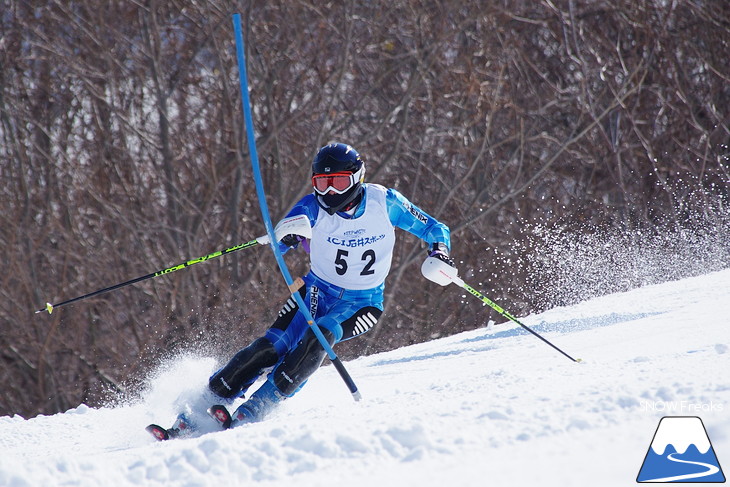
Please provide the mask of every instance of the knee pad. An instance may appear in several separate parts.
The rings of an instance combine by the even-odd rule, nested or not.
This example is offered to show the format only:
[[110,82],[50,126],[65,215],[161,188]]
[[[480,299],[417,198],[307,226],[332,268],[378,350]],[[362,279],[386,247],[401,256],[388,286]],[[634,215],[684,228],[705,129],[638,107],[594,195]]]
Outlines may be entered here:
[[[281,363],[272,371],[272,380],[277,389],[285,396],[292,396],[300,387],[319,367],[324,360],[326,352],[312,330],[308,329],[302,339],[294,349],[286,355]],[[322,333],[327,341],[331,346],[335,341],[334,334],[326,329],[321,329]]]
[[275,365],[278,360],[278,355],[272,343],[267,338],[258,338],[247,347],[239,351],[226,365],[211,376],[209,380],[209,389],[214,393],[224,398],[231,398],[239,396],[252,384],[253,384],[265,368]]

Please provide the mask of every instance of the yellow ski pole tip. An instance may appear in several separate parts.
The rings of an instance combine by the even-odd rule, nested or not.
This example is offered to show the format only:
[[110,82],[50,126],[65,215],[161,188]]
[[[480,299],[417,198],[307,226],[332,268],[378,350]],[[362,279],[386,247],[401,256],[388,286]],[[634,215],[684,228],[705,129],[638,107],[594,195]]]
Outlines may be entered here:
[[53,311],[53,305],[50,303],[46,303],[46,309],[50,315]]

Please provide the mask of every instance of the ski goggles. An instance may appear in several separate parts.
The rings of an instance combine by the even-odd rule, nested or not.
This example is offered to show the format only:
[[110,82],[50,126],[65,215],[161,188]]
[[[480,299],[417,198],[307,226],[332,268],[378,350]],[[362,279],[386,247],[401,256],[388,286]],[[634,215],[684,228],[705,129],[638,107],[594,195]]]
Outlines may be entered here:
[[312,184],[315,191],[322,195],[326,195],[329,191],[333,191],[337,194],[343,194],[354,186],[361,179],[363,170],[362,166],[356,173],[344,172],[339,172],[328,174],[317,174],[312,177]]

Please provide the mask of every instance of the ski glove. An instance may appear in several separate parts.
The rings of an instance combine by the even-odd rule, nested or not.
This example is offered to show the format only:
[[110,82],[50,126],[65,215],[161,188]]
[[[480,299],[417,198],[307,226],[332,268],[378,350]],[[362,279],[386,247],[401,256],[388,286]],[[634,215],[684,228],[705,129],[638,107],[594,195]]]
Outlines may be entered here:
[[435,258],[447,264],[452,267],[456,267],[454,261],[450,258],[449,254],[448,249],[445,244],[436,242],[432,246],[428,253],[428,256]]
[[305,251],[305,252],[310,253],[309,241],[304,237],[299,235],[291,234],[287,234],[279,241],[290,248],[296,248],[301,241],[302,247]]
[[289,234],[282,237],[280,241],[285,245],[293,248],[297,246],[301,241],[306,240],[302,236],[294,234]]

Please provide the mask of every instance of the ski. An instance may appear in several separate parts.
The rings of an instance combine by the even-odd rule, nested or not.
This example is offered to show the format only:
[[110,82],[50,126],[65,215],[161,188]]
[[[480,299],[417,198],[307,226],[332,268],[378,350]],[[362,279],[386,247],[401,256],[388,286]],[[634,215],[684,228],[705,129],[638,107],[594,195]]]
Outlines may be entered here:
[[151,424],[146,427],[145,430],[150,433],[153,437],[159,441],[164,441],[176,438],[190,436],[195,430],[185,414],[181,413],[177,418],[172,427],[167,429],[155,424]]
[[[185,437],[190,435],[196,430],[190,423],[186,415],[182,414],[178,416],[174,425],[168,429],[156,424],[150,424],[144,429],[159,441],[164,441],[177,438]],[[226,407],[222,405],[214,405],[207,410],[208,414],[220,425],[223,430],[231,428],[232,418]]]
[[148,432],[156,439],[159,441],[164,441],[169,440],[172,436],[168,430],[158,425],[154,424],[150,424],[144,429]]
[[209,415],[221,425],[222,429],[226,430],[230,428],[232,423],[232,418],[229,412],[225,406],[221,405],[213,405],[207,411]]

